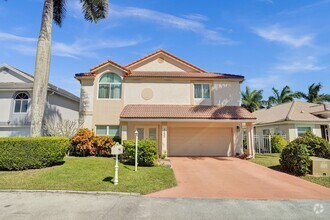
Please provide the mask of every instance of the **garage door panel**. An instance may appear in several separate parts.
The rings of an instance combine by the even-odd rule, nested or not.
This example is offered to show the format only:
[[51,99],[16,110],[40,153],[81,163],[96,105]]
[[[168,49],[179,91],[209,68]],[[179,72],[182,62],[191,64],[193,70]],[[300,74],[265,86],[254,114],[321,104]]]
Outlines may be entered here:
[[170,127],[169,130],[169,150],[168,155],[171,156],[229,156],[231,151],[231,128],[214,128],[196,127],[192,128],[174,127]]

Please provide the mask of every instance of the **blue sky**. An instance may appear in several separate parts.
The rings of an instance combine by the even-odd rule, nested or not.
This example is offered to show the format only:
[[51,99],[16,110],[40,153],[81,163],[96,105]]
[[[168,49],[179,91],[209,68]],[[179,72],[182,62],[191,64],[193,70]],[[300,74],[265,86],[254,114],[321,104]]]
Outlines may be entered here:
[[[81,11],[79,0],[68,0],[66,17],[61,28],[54,25],[53,32],[53,50],[51,64],[50,82],[79,95],[79,84],[73,77],[75,73],[88,71],[93,66],[109,58],[124,65],[158,49],[162,48],[208,71],[245,75],[245,80],[242,89],[247,85],[255,89],[263,89],[265,98],[271,95],[271,87],[281,88],[288,84],[293,90],[306,91],[307,86],[315,82],[323,82],[323,92],[330,93],[330,27],[329,23],[330,0],[242,0],[238,1],[228,0],[191,1],[185,0],[110,0],[110,12],[108,18],[95,25],[84,20]],[[36,42],[39,32],[43,0],[10,0],[6,1],[0,0],[0,63],[7,63],[33,75],[35,58]]]

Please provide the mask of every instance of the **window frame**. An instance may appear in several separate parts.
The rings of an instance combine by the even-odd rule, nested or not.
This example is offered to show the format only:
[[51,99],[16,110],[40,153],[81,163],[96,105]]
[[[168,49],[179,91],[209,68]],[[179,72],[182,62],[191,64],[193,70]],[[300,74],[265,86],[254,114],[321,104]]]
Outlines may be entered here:
[[[150,138],[150,133],[149,129],[152,128],[156,129],[156,134],[155,138],[156,137],[155,141],[158,141],[159,137],[159,133],[158,135],[159,131],[158,126],[137,126],[139,125],[135,126],[134,132],[135,131],[137,131],[137,129],[143,129],[144,135],[143,141],[144,140],[153,140],[151,139]],[[140,138],[139,140],[141,140]]]
[[[27,114],[29,110],[30,105],[29,107],[30,96],[28,92],[16,92],[13,97],[13,114]],[[20,94],[25,94],[27,97],[27,99],[19,99],[16,97]],[[27,106],[26,111],[22,112],[23,104],[24,100],[25,101],[27,102]],[[17,101],[20,101],[20,107],[19,112],[16,112],[16,105]]]
[[[297,137],[299,137],[306,133],[307,131],[311,131],[313,134],[313,127],[311,126],[297,126],[296,129],[297,133]],[[299,134],[299,128],[308,128],[311,130],[306,130],[305,132],[300,135]]]
[[[120,127],[120,125],[95,125],[95,135],[98,136],[108,136],[112,137],[119,136],[120,138],[120,130],[121,132]],[[106,135],[103,135],[97,134],[97,128],[98,126],[102,126],[106,127]],[[110,127],[117,127],[118,129],[118,135],[111,136],[109,133],[110,129]]]
[[[102,74],[101,75],[98,81],[97,92],[97,100],[121,100],[122,98],[122,78],[119,74],[112,72],[108,71]],[[120,83],[116,82],[100,82],[103,76],[107,74],[113,74],[119,77],[120,79]],[[100,90],[100,85],[108,85],[109,87],[109,98],[100,98],[99,94]],[[120,85],[120,98],[111,98],[111,85]]]
[[[200,100],[203,99],[211,99],[211,84],[209,83],[194,83],[194,93],[193,95],[194,99]],[[195,88],[196,85],[201,85],[201,93],[202,97],[198,98],[200,97],[196,97]],[[208,87],[208,89],[209,93],[207,98],[205,97],[204,96],[204,89],[205,91],[204,86],[207,85]]]

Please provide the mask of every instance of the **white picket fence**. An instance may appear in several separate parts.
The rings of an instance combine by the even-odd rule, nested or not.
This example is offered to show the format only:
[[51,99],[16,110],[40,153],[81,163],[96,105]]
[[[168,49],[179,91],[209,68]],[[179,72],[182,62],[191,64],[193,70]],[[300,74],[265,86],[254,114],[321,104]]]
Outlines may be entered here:
[[[254,145],[255,153],[272,153],[272,148],[271,135],[254,135]],[[282,135],[282,137],[286,139],[286,135]]]

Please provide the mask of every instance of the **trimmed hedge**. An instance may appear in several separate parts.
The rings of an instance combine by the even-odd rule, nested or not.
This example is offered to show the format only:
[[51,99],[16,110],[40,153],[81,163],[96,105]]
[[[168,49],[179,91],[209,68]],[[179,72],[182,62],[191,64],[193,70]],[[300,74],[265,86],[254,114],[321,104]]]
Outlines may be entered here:
[[309,171],[309,167],[310,163],[309,153],[307,145],[300,145],[293,141],[291,142],[290,142],[288,146],[284,148],[280,156],[280,162],[282,170],[288,173],[300,176],[306,175]]
[[[154,163],[157,158],[157,151],[158,153],[157,146],[157,142],[153,140],[139,140],[138,143],[138,165],[141,166],[154,166]],[[121,156],[121,161],[128,164],[134,165],[135,161],[135,140],[125,140],[123,143],[124,148],[124,152]]]
[[70,142],[68,138],[64,137],[39,137],[35,138],[25,137],[10,137],[6,138],[0,138],[0,170],[15,170],[34,169],[46,167],[50,166],[54,164],[62,161],[69,147]]
[[280,135],[272,135],[271,137],[272,149],[272,153],[281,153],[283,149],[287,146],[288,143],[286,139],[285,139]]

